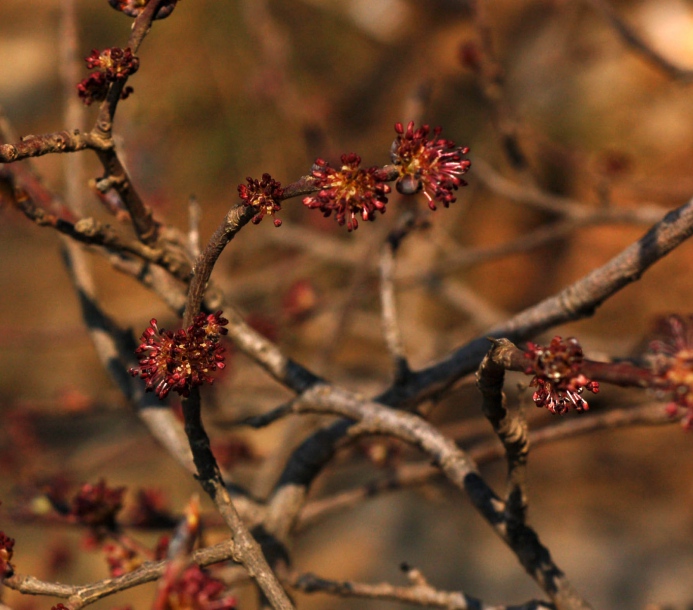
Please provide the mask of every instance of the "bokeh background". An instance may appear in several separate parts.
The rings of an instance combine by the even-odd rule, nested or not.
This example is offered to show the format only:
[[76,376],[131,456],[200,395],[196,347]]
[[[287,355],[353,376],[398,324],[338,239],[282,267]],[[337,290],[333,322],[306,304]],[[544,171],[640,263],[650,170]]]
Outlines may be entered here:
[[[156,23],[140,51],[141,68],[131,81],[136,93],[118,107],[115,133],[135,184],[158,218],[186,230],[190,195],[202,206],[201,233],[204,241],[237,198],[237,184],[268,171],[285,185],[308,173],[316,156],[336,162],[343,152],[358,152],[366,165],[386,165],[396,121],[442,125],[444,136],[471,148],[472,169],[455,205],[426,215],[431,227],[407,238],[398,256],[399,304],[406,351],[414,367],[426,366],[509,315],[553,293],[608,260],[647,230],[644,226],[586,227],[531,251],[466,268],[445,263],[460,250],[505,243],[554,218],[506,199],[474,174],[475,159],[520,185],[530,182],[550,193],[579,200],[586,207],[659,205],[665,213],[693,196],[693,88],[664,74],[626,47],[594,3],[563,0],[494,0],[483,4],[501,84],[489,89],[469,63],[470,51],[483,50],[472,4],[461,0],[181,0],[172,17]],[[20,508],[52,477],[160,489],[177,512],[196,489],[195,482],[155,445],[98,363],[62,262],[57,236],[5,207],[0,216],[0,528],[16,538],[17,571],[64,582],[83,582],[107,576],[105,561],[83,549],[78,529],[19,519]],[[530,460],[530,521],[577,588],[598,608],[644,608],[649,603],[693,604],[693,437],[675,425],[598,434],[536,449]],[[377,267],[379,244],[410,202],[393,195],[387,214],[351,233],[294,200],[286,202],[282,226],[248,226],[224,253],[213,276],[234,304],[296,359],[330,379],[370,396],[389,385],[393,372],[380,330]],[[405,583],[398,567],[402,560],[421,569],[433,585],[481,597],[488,603],[518,603],[541,594],[458,491],[439,485],[384,495],[334,515],[297,537],[293,567],[332,578]],[[3,0],[0,6],[0,103],[19,135],[66,129],[61,64],[61,4],[59,0]],[[321,419],[281,423],[261,432],[229,431],[228,421],[272,408],[290,395],[241,355],[231,355],[229,368],[207,395],[208,418],[216,445],[245,447],[230,465],[235,479],[261,494],[270,488],[281,460]],[[688,243],[601,307],[593,318],[556,331],[579,336],[588,357],[626,357],[638,349],[657,315],[691,312],[693,251]],[[682,0],[612,1],[619,15],[665,56],[682,67],[693,66],[693,2]],[[94,255],[93,269],[104,308],[138,335],[153,316],[169,328],[178,322],[162,302]],[[360,483],[418,457],[404,448],[375,444],[343,452],[316,485],[314,498]],[[131,21],[101,0],[78,1],[79,54],[126,43]],[[466,379],[430,415],[451,434],[479,415],[479,399]],[[396,608],[401,604],[297,595],[300,608]],[[34,162],[50,190],[65,193],[64,157],[48,156]],[[653,397],[606,388],[591,404],[597,411],[649,400]],[[508,160],[498,126],[501,108],[501,127],[515,134],[528,163],[521,172]],[[103,601],[98,607],[149,607],[151,587]],[[8,591],[4,599],[14,610],[48,608],[58,600],[30,599]],[[86,213],[115,224],[85,185]],[[96,178],[102,171],[93,155],[84,152],[84,176]],[[504,468],[498,463],[483,469],[500,490]],[[241,589],[241,607],[253,607],[252,594]],[[96,108],[84,108],[85,125],[94,121]]]

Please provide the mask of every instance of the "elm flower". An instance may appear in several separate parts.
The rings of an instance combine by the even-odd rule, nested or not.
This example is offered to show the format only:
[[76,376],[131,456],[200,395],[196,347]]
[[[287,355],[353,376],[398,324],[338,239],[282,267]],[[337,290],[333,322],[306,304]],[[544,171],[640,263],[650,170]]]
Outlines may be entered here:
[[186,568],[175,582],[170,584],[166,601],[161,607],[165,610],[234,610],[237,603],[235,597],[226,594],[227,586],[220,580],[215,578],[198,566],[194,564]]
[[319,191],[303,199],[303,204],[312,209],[317,208],[327,217],[334,213],[339,225],[347,225],[348,232],[358,228],[357,216],[366,221],[374,221],[376,212],[384,213],[390,188],[383,180],[379,168],[373,167],[366,169],[360,168],[361,157],[351,152],[341,156],[342,166],[339,170],[331,167],[324,159],[317,159],[313,167],[312,175],[315,179],[315,184]]
[[[92,73],[77,85],[79,96],[85,104],[89,105],[95,101],[102,101],[106,99],[110,84],[114,82],[127,80],[128,76],[137,72],[139,65],[139,60],[132,52],[130,48],[113,47],[100,51],[94,49],[85,60],[88,68],[96,71]],[[133,91],[132,87],[125,87],[121,93],[121,99],[126,99]]]
[[154,391],[161,401],[173,390],[183,396],[188,396],[192,388],[200,386],[205,382],[213,383],[212,372],[224,368],[224,348],[220,341],[221,336],[226,335],[229,331],[223,327],[229,323],[219,312],[208,315],[200,312],[187,329],[180,329],[175,332],[159,328],[156,319],[152,319],[148,328],[142,333],[140,346],[135,351],[140,360],[140,366],[131,368],[129,372],[134,376],[139,376],[146,381],[146,391]]
[[[268,173],[264,173],[261,180],[256,180],[249,177],[246,177],[247,185],[242,184],[238,185],[238,189],[239,195],[246,205],[257,209],[257,214],[252,220],[253,224],[258,224],[266,214],[270,216],[282,210],[280,201],[283,194],[283,190],[280,183],[274,180]],[[281,226],[282,222],[279,218],[274,220],[274,225],[277,227]]]
[[470,151],[467,147],[457,147],[453,141],[440,138],[441,127],[433,128],[431,140],[428,136],[431,130],[427,124],[415,130],[413,120],[405,130],[402,123],[395,123],[395,130],[398,134],[391,147],[392,162],[399,168],[399,177],[396,184],[398,192],[409,195],[422,191],[428,202],[430,210],[437,210],[436,202],[443,204],[446,208],[457,200],[453,193],[460,187],[468,184],[461,178],[469,169],[472,163],[463,157]]
[[96,485],[84,484],[73,499],[69,514],[76,521],[83,524],[93,526],[104,526],[114,528],[116,515],[121,509],[125,487],[118,487],[114,488],[108,487],[102,478]]
[[667,412],[674,416],[682,409],[687,410],[681,424],[687,429],[693,429],[693,315],[686,316],[672,315],[663,320],[661,332],[663,339],[650,342],[650,363],[657,380],[658,391],[671,392],[673,399],[667,406]]
[[14,573],[14,565],[11,563],[15,541],[14,539],[8,536],[2,531],[0,531],[0,582],[5,578],[11,577]]
[[564,340],[559,336],[555,336],[547,348],[528,341],[525,356],[533,360],[533,364],[525,369],[525,374],[535,374],[529,386],[537,388],[532,396],[537,407],[546,407],[551,413],[563,415],[571,407],[580,413],[589,410],[589,405],[581,396],[585,389],[596,394],[599,390],[599,384],[587,378],[580,370],[583,360],[582,348],[576,338],[571,337]]
[[[131,17],[137,17],[144,9],[150,0],[108,0],[109,4],[115,9]],[[166,0],[159,8],[154,18],[157,19],[162,19],[170,15],[176,5],[178,0]]]

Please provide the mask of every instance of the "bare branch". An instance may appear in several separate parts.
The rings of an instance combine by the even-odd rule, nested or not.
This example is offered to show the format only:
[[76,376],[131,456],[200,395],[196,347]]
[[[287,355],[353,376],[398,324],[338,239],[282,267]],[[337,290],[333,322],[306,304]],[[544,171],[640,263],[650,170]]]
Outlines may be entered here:
[[324,593],[347,598],[353,597],[367,599],[387,600],[420,606],[453,610],[538,610],[542,609],[555,610],[556,606],[544,602],[532,601],[519,605],[487,605],[480,600],[469,596],[462,592],[451,592],[438,590],[426,583],[414,584],[408,586],[400,587],[387,583],[367,584],[350,581],[339,581],[325,579],[309,573],[294,576],[291,583],[293,587],[305,593]]
[[624,43],[649,63],[677,81],[687,84],[693,81],[693,70],[686,68],[681,68],[667,59],[654,49],[629,25],[624,21],[606,0],[588,0],[591,5],[605,16],[612,27]]

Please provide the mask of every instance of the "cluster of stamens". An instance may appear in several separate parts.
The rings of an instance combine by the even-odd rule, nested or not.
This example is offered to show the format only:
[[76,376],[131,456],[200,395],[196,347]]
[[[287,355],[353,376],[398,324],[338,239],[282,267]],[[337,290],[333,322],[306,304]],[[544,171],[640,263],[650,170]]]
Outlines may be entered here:
[[588,411],[589,406],[582,396],[585,389],[596,394],[600,388],[598,382],[592,381],[580,372],[583,361],[583,352],[578,340],[572,337],[563,340],[560,336],[555,336],[548,347],[542,346],[529,342],[524,356],[532,360],[532,364],[526,368],[525,373],[535,375],[529,385],[536,388],[532,398],[538,407],[544,407],[553,413],[562,415],[572,408],[578,412]]
[[[271,216],[282,210],[280,202],[283,195],[283,190],[280,183],[274,180],[268,173],[264,173],[261,180],[258,180],[247,177],[247,185],[243,184],[238,185],[238,190],[240,198],[244,201],[245,205],[253,207],[257,209],[257,215],[251,220],[255,224],[259,224],[265,215]],[[282,221],[276,217],[273,224],[277,227],[281,226]]]
[[2,531],[0,531],[0,583],[3,578],[8,578],[14,574],[14,567],[11,562],[15,540],[7,535]]
[[76,521],[83,524],[93,526],[104,526],[112,528],[115,524],[115,517],[122,507],[125,488],[121,487],[112,488],[107,486],[103,478],[96,485],[84,484],[73,499],[69,514]]
[[341,155],[341,169],[332,168],[324,159],[316,159],[312,172],[316,187],[320,189],[317,193],[307,196],[303,200],[303,204],[312,209],[319,209],[327,218],[334,212],[335,218],[339,225],[346,224],[349,231],[358,229],[358,216],[364,221],[374,221],[376,212],[385,213],[387,197],[391,190],[382,177],[379,168],[375,167],[364,169],[360,167],[361,157],[353,153]]
[[[139,60],[132,52],[130,48],[113,47],[102,51],[94,50],[85,59],[88,69],[96,70],[77,85],[78,93],[86,105],[90,105],[95,101],[105,100],[111,83],[119,81],[124,81],[139,69]],[[125,87],[120,94],[121,99],[127,98],[133,91],[132,87]]]
[[140,359],[140,366],[129,369],[133,376],[139,376],[146,381],[146,391],[153,391],[162,400],[172,391],[184,396],[188,396],[192,388],[200,386],[205,382],[212,383],[211,373],[218,369],[224,369],[224,348],[220,341],[221,337],[229,332],[224,326],[228,323],[220,311],[206,316],[202,313],[198,314],[187,329],[180,329],[175,332],[159,328],[156,319],[152,319],[149,326],[141,336],[141,344],[136,351]]
[[650,345],[650,360],[652,368],[657,378],[657,391],[668,393],[674,398],[666,407],[670,415],[677,416],[683,408],[686,412],[681,422],[686,429],[693,429],[693,316],[687,316],[671,315],[664,320],[662,329],[663,339],[653,341]]
[[396,185],[398,192],[409,195],[422,191],[428,202],[430,210],[437,210],[436,202],[443,204],[446,208],[456,200],[454,191],[467,184],[461,177],[470,169],[471,162],[463,157],[470,151],[467,147],[457,147],[454,142],[439,137],[442,130],[439,126],[433,129],[431,138],[429,138],[430,128],[426,124],[414,130],[414,122],[410,122],[405,130],[401,122],[394,125],[397,135],[391,147],[392,162],[399,168],[399,176]]

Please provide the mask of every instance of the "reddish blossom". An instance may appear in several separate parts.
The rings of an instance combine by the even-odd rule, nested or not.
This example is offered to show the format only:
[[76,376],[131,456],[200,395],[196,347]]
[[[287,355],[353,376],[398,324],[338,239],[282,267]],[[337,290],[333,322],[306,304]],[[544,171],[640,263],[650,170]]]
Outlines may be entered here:
[[128,518],[128,524],[143,527],[162,527],[169,528],[175,526],[177,521],[168,509],[165,495],[160,490],[152,489],[140,489],[137,494],[136,503],[129,513]]
[[7,535],[2,531],[0,531],[0,581],[5,578],[11,577],[14,573],[14,567],[11,562],[15,540]]
[[374,167],[366,169],[360,168],[361,158],[352,152],[341,156],[342,167],[338,170],[329,166],[323,159],[317,159],[313,167],[312,175],[315,179],[315,185],[321,190],[304,198],[302,203],[311,209],[319,208],[327,218],[333,211],[339,225],[346,224],[349,231],[358,229],[357,215],[364,221],[374,221],[376,212],[384,213],[387,202],[387,196],[391,189],[383,180],[378,168]]
[[[150,0],[108,0],[109,4],[115,9],[131,17],[137,17],[144,9]],[[174,9],[178,0],[166,0],[159,8],[155,16],[155,19],[162,19],[170,15]]]
[[[139,69],[139,60],[129,48],[112,47],[101,51],[94,49],[85,60],[88,68],[96,71],[92,73],[77,85],[79,95],[85,104],[89,105],[95,101],[102,101],[106,99],[110,84],[117,81],[124,81]],[[133,91],[132,87],[125,87],[120,94],[121,99],[126,99]]]
[[94,72],[80,82],[77,86],[79,96],[83,101],[85,105],[90,105],[96,101],[101,101],[105,100],[108,90],[109,84],[104,73]]
[[396,184],[397,190],[403,194],[413,194],[421,191],[428,200],[428,205],[431,210],[436,210],[436,202],[443,204],[446,208],[457,199],[453,194],[459,187],[468,184],[461,178],[469,169],[472,162],[462,157],[470,151],[467,147],[457,147],[453,141],[440,138],[441,127],[433,128],[432,139],[427,138],[431,130],[427,124],[415,130],[414,122],[410,122],[405,130],[401,123],[395,123],[395,129],[398,134],[391,147],[391,155],[393,163],[398,166],[400,175]]
[[113,529],[115,525],[115,517],[122,507],[122,502],[125,487],[109,488],[103,479],[95,485],[85,483],[73,499],[69,514],[78,522],[92,526],[105,526]]
[[236,606],[236,599],[231,596],[223,596],[227,586],[221,581],[211,576],[197,565],[190,565],[176,581],[170,584],[165,602],[161,610],[233,610]]
[[673,417],[680,414],[682,409],[686,411],[682,421],[683,426],[687,429],[693,429],[693,315],[686,316],[672,315],[662,321],[660,331],[661,339],[651,342],[650,347],[650,360],[651,366],[657,378],[658,389],[662,392],[671,392],[672,400],[666,407],[668,413]]
[[596,394],[599,390],[599,383],[589,379],[580,371],[583,360],[583,353],[579,342],[573,336],[564,340],[557,335],[547,347],[528,342],[525,356],[533,360],[533,364],[525,369],[526,374],[535,374],[529,386],[537,388],[532,396],[537,407],[546,407],[550,412],[563,415],[572,407],[578,412],[588,411],[589,405],[581,396],[585,389]]
[[51,610],[69,610],[69,608],[62,603],[58,603],[57,605],[53,606],[52,606]]
[[303,278],[292,283],[282,297],[282,311],[287,318],[292,322],[296,323],[304,321],[310,317],[316,310],[318,303],[318,294],[313,284],[310,280]]
[[[283,190],[280,183],[274,180],[268,173],[264,173],[261,180],[257,180],[247,177],[247,185],[242,184],[238,185],[238,190],[240,198],[244,201],[245,205],[256,208],[258,214],[251,220],[255,224],[259,224],[265,215],[271,216],[280,211],[281,207],[280,201],[283,194]],[[283,223],[279,218],[274,220],[274,224],[277,228]]]
[[156,319],[152,319],[140,338],[142,342],[135,352],[140,360],[140,366],[131,368],[130,373],[134,376],[139,376],[146,381],[146,391],[154,391],[160,399],[164,399],[172,390],[183,396],[188,396],[192,388],[200,386],[205,382],[213,383],[212,372],[224,368],[224,348],[220,341],[221,336],[227,334],[228,330],[224,327],[228,322],[220,311],[209,315],[199,313],[187,329],[180,329],[175,332],[159,328]]
[[141,556],[135,551],[119,542],[111,542],[104,544],[102,548],[106,556],[106,561],[108,565],[110,575],[113,579],[135,570],[141,566],[144,562]]
[[214,442],[213,447],[213,452],[220,466],[225,469],[230,469],[238,464],[242,462],[251,462],[256,458],[252,448],[247,441],[240,437],[236,436],[226,437],[223,441]]

